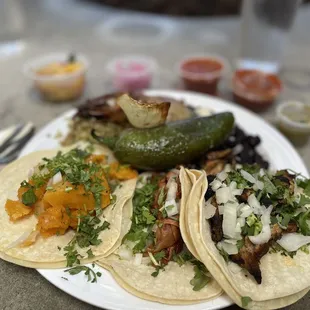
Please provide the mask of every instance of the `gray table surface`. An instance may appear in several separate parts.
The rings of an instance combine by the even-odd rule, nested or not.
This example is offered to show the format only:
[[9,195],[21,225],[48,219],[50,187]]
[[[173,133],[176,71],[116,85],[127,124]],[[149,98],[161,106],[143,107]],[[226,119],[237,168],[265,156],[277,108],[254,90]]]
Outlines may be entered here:
[[[238,18],[172,18],[151,16],[133,13],[130,18],[148,20],[164,27],[168,31],[166,37],[150,42],[149,37],[153,30],[146,27],[146,32],[130,33],[130,40],[113,40],[107,35],[106,25],[117,18],[127,16],[128,12],[116,10],[79,1],[30,0],[26,1],[13,0],[0,2],[0,21],[6,20],[7,24],[1,24],[0,33],[0,41],[6,39],[8,32],[11,38],[21,38],[20,52],[10,56],[0,47],[0,129],[20,121],[32,121],[38,129],[60,114],[81,101],[75,103],[53,104],[42,102],[33,90],[30,83],[21,73],[22,64],[30,58],[53,51],[78,51],[84,53],[91,61],[92,65],[89,71],[88,87],[84,97],[96,96],[112,90],[109,79],[104,71],[105,62],[114,56],[126,53],[142,53],[156,57],[159,63],[159,74],[152,87],[165,89],[178,87],[174,69],[175,63],[186,54],[209,52],[218,53],[232,61],[238,55],[240,22]],[[0,261],[0,308],[9,310],[56,309],[97,309],[64,293],[40,276],[36,271]],[[285,52],[285,66],[300,66],[307,67],[310,53],[310,7],[304,6],[298,13],[297,19],[290,36],[290,43]],[[286,86],[279,100],[292,99],[310,101],[310,89],[300,90]],[[296,148],[310,169],[310,143]],[[309,294],[296,304],[285,308],[293,310],[310,308]],[[261,115],[270,122],[274,122],[274,107]],[[230,100],[230,95],[224,86],[221,96]],[[214,40],[214,33],[219,34]],[[238,309],[234,306],[228,309]]]

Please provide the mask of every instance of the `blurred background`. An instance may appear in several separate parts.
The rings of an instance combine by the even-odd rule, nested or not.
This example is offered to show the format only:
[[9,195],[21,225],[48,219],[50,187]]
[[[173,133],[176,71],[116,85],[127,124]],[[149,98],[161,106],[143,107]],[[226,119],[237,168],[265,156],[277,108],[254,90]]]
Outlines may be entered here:
[[[210,0],[206,1],[190,0],[151,0],[147,1],[107,0],[27,0],[0,0],[0,65],[1,75],[0,86],[1,128],[21,120],[30,120],[39,108],[42,117],[36,120],[36,125],[41,126],[73,105],[78,104],[86,98],[97,96],[116,89],[111,83],[111,75],[106,69],[108,63],[115,57],[130,54],[142,54],[153,58],[157,63],[157,69],[150,88],[182,88],[177,66],[181,59],[189,55],[213,54],[225,58],[229,68],[222,77],[218,95],[226,99],[233,100],[231,89],[231,78],[236,67],[248,59],[252,61],[251,66],[270,69],[280,75],[283,85],[280,98],[308,101],[309,96],[310,74],[309,64],[310,43],[309,29],[310,11],[309,1],[289,0],[258,0],[244,1],[242,10],[242,0]],[[78,100],[57,105],[48,103],[40,97],[33,87],[33,81],[23,74],[23,66],[27,61],[54,52],[78,52],[86,56],[90,63],[87,75],[87,84],[84,94]],[[273,121],[275,104],[272,108],[262,114],[266,119]]]

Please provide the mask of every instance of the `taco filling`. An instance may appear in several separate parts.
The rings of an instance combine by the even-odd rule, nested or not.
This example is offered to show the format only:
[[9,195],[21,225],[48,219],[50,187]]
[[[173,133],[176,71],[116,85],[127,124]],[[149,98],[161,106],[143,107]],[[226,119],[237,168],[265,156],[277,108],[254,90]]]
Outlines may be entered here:
[[97,155],[81,149],[74,149],[66,153],[58,152],[54,158],[43,158],[39,164],[29,170],[28,179],[22,181],[18,190],[16,200],[7,199],[5,203],[5,209],[10,221],[16,225],[34,215],[37,220],[32,232],[9,245],[7,249],[19,247],[29,247],[35,244],[38,238],[49,239],[54,236],[61,236],[73,231],[73,238],[69,237],[70,242],[62,249],[66,257],[67,266],[72,266],[79,263],[81,258],[86,258],[78,252],[77,248],[83,249],[89,259],[93,256],[91,247],[101,244],[100,232],[111,228],[102,211],[109,206],[115,204],[117,198],[113,191],[122,181],[136,178],[138,173],[127,166],[122,166],[117,162],[108,164],[107,157],[103,154]]
[[310,179],[300,178],[286,170],[282,170],[272,174],[256,166],[246,166],[229,172],[222,172],[216,176],[208,176],[209,186],[205,196],[206,202],[206,219],[209,220],[212,240],[226,261],[230,260],[248,271],[258,284],[262,284],[262,273],[260,267],[260,259],[268,253],[279,252],[283,255],[293,257],[298,250],[308,251],[306,245],[310,243]]
[[131,229],[125,236],[122,244],[118,251],[119,257],[124,260],[132,260],[138,266],[147,261],[147,264],[154,267],[150,276],[157,277],[160,272],[165,272],[165,267],[172,261],[178,263],[180,266],[188,262],[193,265],[195,276],[189,283],[193,286],[193,290],[198,291],[205,287],[210,280],[210,276],[205,266],[193,257],[186,247],[182,238],[179,226],[179,221],[180,203],[182,196],[181,185],[179,175],[180,171],[176,169],[164,175],[146,173],[141,175],[136,188],[133,199],[133,213]]

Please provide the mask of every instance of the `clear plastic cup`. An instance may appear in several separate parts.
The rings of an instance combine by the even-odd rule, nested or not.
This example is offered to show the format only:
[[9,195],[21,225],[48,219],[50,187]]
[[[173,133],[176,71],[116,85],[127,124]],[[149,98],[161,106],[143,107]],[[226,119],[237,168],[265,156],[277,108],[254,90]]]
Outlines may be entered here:
[[76,62],[82,63],[82,67],[72,72],[67,72],[59,74],[43,75],[39,74],[37,71],[52,63],[63,62],[67,62],[68,58],[70,54],[62,52],[60,53],[53,53],[31,60],[24,65],[23,70],[25,76],[31,79],[34,83],[35,88],[37,89],[44,100],[55,102],[70,101],[78,98],[82,95],[84,91],[87,71],[89,66],[89,62],[87,58],[80,54],[75,54]]
[[157,71],[157,65],[156,60],[152,58],[147,56],[139,55],[125,55],[120,57],[112,59],[107,65],[106,68],[112,80],[113,86],[116,91],[134,91],[149,88]]
[[188,56],[182,59],[178,65],[178,73],[183,82],[185,88],[189,90],[205,93],[212,95],[216,95],[217,93],[218,82],[219,82],[223,75],[229,71],[229,66],[227,61],[222,57],[215,55],[194,55]]

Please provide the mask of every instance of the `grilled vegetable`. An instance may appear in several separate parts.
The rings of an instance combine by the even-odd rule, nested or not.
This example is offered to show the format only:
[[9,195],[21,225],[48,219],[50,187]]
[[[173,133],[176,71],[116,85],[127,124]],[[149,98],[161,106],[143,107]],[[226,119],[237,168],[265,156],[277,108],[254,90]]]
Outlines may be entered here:
[[141,100],[136,100],[127,94],[123,94],[117,99],[117,103],[122,109],[126,115],[129,121],[134,127],[139,128],[150,128],[158,126],[164,124],[166,120],[170,106],[170,102],[156,102],[158,101],[149,102]]
[[151,129],[129,129],[125,131],[118,137],[99,137],[93,131],[92,134],[97,141],[107,145],[114,151],[116,157],[120,162],[129,164],[136,168],[145,169],[166,169],[174,167],[179,164],[187,163],[201,156],[208,150],[217,146],[227,138],[233,128],[234,120],[232,113],[227,112],[205,117],[195,118],[171,123]]

